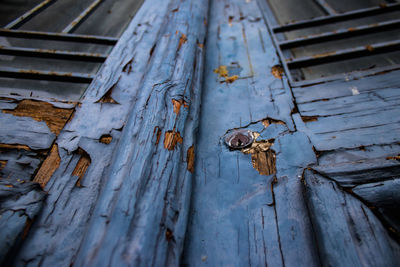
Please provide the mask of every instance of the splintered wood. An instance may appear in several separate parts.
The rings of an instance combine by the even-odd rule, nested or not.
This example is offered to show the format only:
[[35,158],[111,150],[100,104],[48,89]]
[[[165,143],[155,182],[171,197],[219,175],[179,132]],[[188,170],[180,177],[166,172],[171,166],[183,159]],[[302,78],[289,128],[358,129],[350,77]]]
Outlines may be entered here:
[[30,99],[26,99],[19,102],[18,106],[12,110],[6,109],[2,112],[14,115],[14,116],[29,117],[37,121],[44,121],[52,132],[58,135],[70,117],[74,109],[67,109],[54,107],[52,104],[46,102],[29,100]]
[[275,155],[274,151],[270,150],[264,151],[257,151],[256,153],[252,153],[251,156],[252,164],[255,169],[262,175],[268,175],[275,174],[276,172],[276,162]]
[[179,115],[181,106],[183,105],[186,109],[187,108],[189,107],[187,102],[182,99],[176,100],[178,99],[172,99],[174,113],[176,113],[176,115]]
[[170,150],[174,150],[178,142],[179,143],[181,144],[183,142],[183,138],[181,137],[180,133],[174,130],[172,131],[167,131],[165,134],[164,144],[164,148]]
[[57,144],[54,144],[51,150],[49,155],[45,160],[40,168],[33,181],[38,182],[42,188],[44,188],[51,178],[54,173],[58,168],[61,160],[59,155],[58,148]]
[[91,159],[88,153],[82,149],[80,147],[77,152],[77,154],[81,155],[81,156],[73,172],[72,173],[73,176],[78,176],[78,181],[77,179],[76,185],[77,187],[81,187],[82,178],[83,178],[87,170],[91,163]]
[[[262,175],[270,175],[276,173],[276,157],[275,152],[269,148],[273,145],[273,140],[262,140],[258,141],[254,141],[250,148],[241,149],[244,154],[251,154],[251,159],[253,167]],[[258,136],[258,133],[252,133],[255,134],[255,140]]]

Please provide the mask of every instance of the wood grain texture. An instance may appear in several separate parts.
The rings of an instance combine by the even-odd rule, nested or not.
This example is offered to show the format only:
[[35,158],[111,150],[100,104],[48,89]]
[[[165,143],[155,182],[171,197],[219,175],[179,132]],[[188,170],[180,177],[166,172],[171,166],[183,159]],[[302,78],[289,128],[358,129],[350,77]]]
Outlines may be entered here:
[[354,197],[344,192],[333,182],[319,175],[307,170],[305,174],[306,192],[306,196],[317,239],[320,256],[323,265],[344,266],[348,265],[355,266],[396,266],[398,262],[400,250],[398,245],[389,235],[378,219],[373,214],[368,207],[361,203]]
[[[277,64],[278,60],[261,13],[256,1],[211,1],[206,50],[206,59],[202,105],[198,142],[196,148],[195,176],[189,225],[185,246],[183,263],[189,266],[318,266],[318,259],[310,222],[305,215],[306,207],[301,193],[302,183],[298,177],[302,172],[302,168],[316,161],[310,142],[304,134],[296,133],[290,114],[294,106],[286,80],[277,78],[271,72],[271,68]],[[257,143],[272,141],[270,147],[276,154],[276,174],[262,175],[253,167],[251,153],[245,153],[239,150],[230,151],[224,144],[224,134],[234,129],[244,129],[257,133]],[[225,82],[226,77],[238,75],[237,79],[231,83]]]
[[391,144],[399,142],[400,126],[400,118],[394,114],[399,114],[400,108],[399,71],[393,71],[388,73],[362,78],[334,81],[307,87],[294,88],[293,93],[296,99],[301,116],[311,116],[317,119],[310,122],[306,122],[302,127],[303,131],[307,132],[315,147],[319,151],[324,151],[342,148],[354,148],[362,146]]
[[[208,5],[194,1],[156,1],[150,0],[145,2],[132,21],[93,82],[88,88],[74,117],[61,133],[57,141],[61,162],[46,187],[49,197],[40,217],[35,221],[29,234],[17,256],[16,263],[21,264],[28,261],[32,264],[55,265],[100,265],[107,264],[123,266],[139,262],[143,265],[178,264],[182,248],[191,189],[190,182],[191,172],[187,170],[186,158],[187,150],[195,143],[194,134],[196,130],[200,103],[203,49],[197,43],[204,43]],[[74,175],[81,156],[76,152],[82,149],[90,156],[91,163],[82,177]],[[164,149],[165,134],[169,131],[179,132],[182,139],[172,150]],[[174,111],[172,98],[187,103],[188,107],[182,106],[178,115]],[[104,135],[113,137],[109,144],[99,142]]]
[[[33,116],[32,107],[41,102],[20,98],[0,100],[0,123],[11,126],[0,128],[0,175],[11,180],[0,179],[0,235],[5,236],[0,255],[9,266],[309,266],[395,266],[400,261],[398,202],[400,141],[399,136],[399,71],[337,78],[317,84],[291,88],[283,72],[265,19],[271,19],[264,0],[184,0],[146,0],[123,34],[75,110],[74,116],[63,129],[59,120],[53,121],[42,110]],[[225,135],[237,129],[250,131],[255,139],[252,145],[237,151],[225,146]],[[74,103],[48,102],[43,107],[52,114],[73,110]],[[28,181],[35,175],[48,195],[37,185]]]
[[0,261],[3,266],[10,266],[13,260],[13,249],[20,243],[25,231],[27,223],[33,221],[35,217],[40,211],[46,195],[37,183],[23,181],[21,180],[18,181],[13,179],[0,179],[0,236],[1,240],[0,245]]
[[57,144],[54,144],[48,156],[44,161],[40,167],[33,180],[34,181],[40,184],[41,187],[44,188],[51,178],[55,171],[56,171],[60,164],[60,158]]

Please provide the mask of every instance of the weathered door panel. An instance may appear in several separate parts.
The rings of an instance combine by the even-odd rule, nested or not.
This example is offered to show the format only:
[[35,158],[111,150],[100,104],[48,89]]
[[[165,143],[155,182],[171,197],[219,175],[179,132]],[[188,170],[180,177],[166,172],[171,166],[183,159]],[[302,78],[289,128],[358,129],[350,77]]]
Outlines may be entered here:
[[[147,0],[133,19],[79,103],[38,103],[22,98],[1,100],[0,119],[11,126],[0,128],[0,171],[10,177],[0,180],[1,234],[7,238],[0,255],[8,265],[23,266],[175,266],[179,265],[238,266],[396,266],[400,261],[398,203],[399,154],[400,156],[398,108],[400,103],[398,71],[359,73],[320,81],[316,84],[291,83],[283,71],[274,40],[264,18],[270,16],[263,0],[158,1]],[[237,130],[250,134],[255,142],[241,149],[229,149],[225,138]],[[38,116],[26,116],[36,106],[47,108]],[[30,134],[24,134],[26,122],[34,128]],[[32,176],[44,189],[29,181]]]

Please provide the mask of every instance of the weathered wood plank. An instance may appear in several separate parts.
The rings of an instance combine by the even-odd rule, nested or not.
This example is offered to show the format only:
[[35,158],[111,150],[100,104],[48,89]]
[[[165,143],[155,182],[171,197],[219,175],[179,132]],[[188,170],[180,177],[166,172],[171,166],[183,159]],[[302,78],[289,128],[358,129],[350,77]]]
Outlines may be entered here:
[[[168,15],[161,30],[151,63],[137,96],[137,100],[123,130],[120,142],[110,168],[109,179],[95,209],[89,231],[77,259],[77,264],[89,265],[97,265],[109,258],[111,265],[128,265],[134,263],[138,265],[161,265],[170,264],[175,265],[179,263],[185,233],[190,193],[191,189],[190,180],[191,174],[183,160],[189,147],[194,145],[193,134],[196,129],[197,114],[200,103],[202,63],[202,48],[198,47],[197,40],[204,40],[205,36],[204,20],[206,19],[207,6],[192,1],[182,2],[172,1],[167,10],[178,8],[177,12]],[[188,108],[182,106],[179,115],[174,112],[173,99],[181,99],[188,103]],[[162,131],[161,138],[165,142],[157,142],[155,131],[159,129]]]
[[366,183],[379,182],[395,178],[399,176],[400,170],[400,161],[392,160],[384,158],[379,158],[377,159],[368,159],[360,160],[356,162],[347,162],[336,164],[326,165],[322,165],[314,166],[313,168],[322,174],[328,176],[338,182],[341,186],[348,187]]
[[[55,136],[63,126],[57,121],[48,121],[47,114],[27,117],[14,117],[13,131],[20,131],[27,121],[43,130],[32,131],[43,139],[27,143],[33,135],[25,136],[20,132],[8,141],[7,130],[0,132],[0,140],[7,140],[1,149],[7,152],[0,156],[0,173],[6,175],[13,171],[12,179],[21,173],[31,177],[39,163],[36,152],[52,150],[36,177],[49,193],[42,211],[32,225],[22,244],[13,246],[25,227],[26,216],[7,210],[0,221],[10,233],[4,251],[13,258],[8,262],[15,265],[82,266],[178,265],[182,262],[191,266],[210,265],[259,266],[377,265],[394,266],[400,255],[398,246],[369,208],[344,190],[356,186],[353,192],[363,201],[376,204],[387,224],[398,230],[397,199],[392,196],[398,186],[399,163],[386,157],[399,155],[400,120],[396,117],[400,97],[398,71],[357,79],[349,78],[306,87],[294,88],[295,105],[285,77],[280,73],[279,60],[262,16],[265,11],[265,2],[252,0],[211,0],[210,10],[207,1],[147,0],[125,32],[77,107],[75,115],[53,144]],[[230,150],[224,144],[224,134],[235,129],[252,130],[256,140],[250,147],[240,150]],[[26,116],[26,106],[3,99],[0,108],[17,116]],[[55,102],[45,106],[56,112],[55,107],[70,109],[74,104]],[[30,223],[41,204],[41,197],[28,218]],[[311,166],[327,178],[308,170],[302,175]],[[19,98],[20,104],[33,103]],[[204,46],[208,50],[203,64]],[[12,157],[20,157],[19,161],[11,161]]]
[[[61,161],[59,167],[45,187],[51,193],[41,215],[35,222],[32,233],[27,238],[17,258],[18,263],[29,261],[33,264],[56,265],[97,265],[112,261],[113,265],[128,265],[139,260],[143,265],[178,264],[182,248],[189,202],[191,172],[187,170],[186,153],[193,146],[201,95],[202,54],[207,16],[207,6],[193,1],[150,1],[145,2],[103,66],[97,77],[87,90],[74,118],[61,133],[57,141]],[[178,133],[183,139],[170,150],[164,148],[164,137],[171,132]],[[90,164],[83,175],[73,176],[83,155],[90,158]],[[178,117],[174,110],[173,99],[185,101],[189,106],[182,105]],[[101,227],[104,238],[100,243],[97,238]],[[106,217],[115,218],[111,223],[104,224]],[[104,136],[108,136],[107,142],[102,141]],[[153,209],[149,209],[148,204],[154,204]],[[126,257],[128,251],[132,258]]]
[[360,93],[378,89],[393,88],[399,88],[399,75],[400,71],[396,70],[389,72],[362,78],[348,78],[344,75],[343,79],[324,83],[306,87],[301,87],[293,88],[293,93],[298,104],[327,99],[349,96],[353,96],[355,88]]
[[359,185],[352,189],[352,193],[353,192],[367,203],[373,207],[377,213],[381,214],[388,225],[390,225],[391,229],[388,229],[394,232],[399,238],[400,230],[400,197],[399,193],[400,187],[400,178],[399,180],[400,172],[396,179],[381,182]]
[[[285,82],[271,74],[271,68],[279,62],[256,1],[211,1],[209,28],[208,27],[205,73],[199,136],[196,152],[196,162],[192,208],[184,253],[183,263],[192,266],[208,265],[213,266],[229,265],[236,266],[266,265],[279,266],[298,264],[318,265],[318,257],[314,246],[310,222],[304,215],[306,210],[299,186],[301,187],[300,175],[303,167],[315,162],[315,156],[308,138],[301,134],[290,134],[294,129],[290,114],[294,105]],[[249,153],[254,147],[241,151],[231,151],[224,145],[224,133],[238,128],[250,130],[260,134],[256,142],[276,139],[270,149],[276,152],[276,169],[271,176],[262,175],[255,169],[254,158]],[[239,76],[234,80],[227,83],[228,77]],[[222,66],[226,66],[227,76],[220,74],[225,70]],[[302,247],[301,252],[294,247]],[[294,153],[298,149],[302,153]]]
[[334,165],[340,163],[352,162],[356,162],[371,159],[375,159],[393,157],[398,155],[400,151],[400,144],[388,144],[386,145],[377,145],[365,146],[353,149],[338,149],[336,150],[323,152],[318,158],[319,165]]
[[12,255],[13,249],[25,238],[28,233],[30,224],[39,212],[41,208],[46,195],[37,183],[23,181],[19,181],[12,179],[0,179],[0,261],[3,266],[8,266],[12,261],[14,255]]
[[304,177],[306,185],[306,190],[305,195],[308,201],[308,205],[318,244],[321,261],[323,265],[342,266],[397,266],[400,252],[398,244],[392,239],[379,221],[373,214],[368,207],[352,196],[344,192],[332,181],[310,171],[306,170]]

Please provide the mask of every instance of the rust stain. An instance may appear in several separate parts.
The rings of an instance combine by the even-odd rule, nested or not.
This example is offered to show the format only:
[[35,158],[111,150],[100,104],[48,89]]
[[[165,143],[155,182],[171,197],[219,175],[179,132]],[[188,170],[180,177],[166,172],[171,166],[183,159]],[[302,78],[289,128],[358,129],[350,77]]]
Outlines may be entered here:
[[110,144],[113,138],[111,135],[107,134],[103,135],[102,135],[99,140],[99,142],[100,142],[104,144]]
[[316,116],[301,116],[302,119],[304,123],[306,123],[316,121],[318,120],[318,117]]
[[183,140],[179,132],[175,131],[175,129],[171,131],[167,131],[165,134],[164,143],[164,148],[170,150],[174,150],[177,144],[178,143],[182,144]]
[[54,107],[52,104],[46,102],[26,99],[19,102],[18,106],[14,109],[10,110],[6,109],[2,112],[14,115],[14,116],[29,117],[37,121],[44,121],[52,132],[58,135],[66,123],[73,113],[73,109],[67,109]]
[[78,178],[76,185],[78,187],[82,187],[81,183],[84,176],[87,170],[91,163],[91,159],[88,153],[82,149],[80,147],[77,152],[81,157],[80,158],[72,173],[73,176],[77,176]]
[[175,13],[175,12],[179,11],[179,8],[176,8],[171,11],[171,12]]
[[54,143],[51,150],[49,155],[44,161],[36,175],[33,180],[33,181],[38,182],[43,189],[46,185],[50,180],[55,171],[59,168],[61,160],[58,150],[58,145]]
[[182,33],[179,41],[178,50],[180,49],[183,44],[187,42],[187,37],[186,35]]
[[[270,175],[276,173],[276,158],[275,151],[269,148],[273,145],[274,140],[273,139],[269,140],[262,140],[253,142],[250,148],[241,149],[244,154],[251,154],[251,161],[254,168],[262,175]],[[260,135],[253,131],[253,133],[255,139]]]
[[328,52],[314,55],[311,57],[316,58],[326,57],[328,56],[335,55],[336,53],[336,51],[330,51],[332,52]]
[[370,45],[366,45],[365,48],[370,52],[374,51],[374,47]]
[[271,72],[274,77],[280,79],[282,79],[284,70],[283,70],[282,66],[278,65],[274,65],[271,69]]
[[0,160],[0,171],[4,169],[4,168],[7,164],[8,161],[6,160]]
[[156,135],[156,145],[158,145],[161,135],[162,131],[161,130],[157,125],[154,129],[153,133],[153,137],[155,133]]
[[352,27],[351,27],[347,29],[349,30],[347,31],[351,32],[356,30],[356,28]]
[[187,170],[191,172],[192,173],[194,173],[195,159],[195,150],[193,145],[188,149],[187,154]]
[[116,86],[118,82],[116,82],[116,83],[112,85],[102,97],[97,101],[94,103],[105,103],[116,104],[120,104],[117,101],[112,98],[112,93]]
[[204,48],[204,44],[197,42],[197,46],[202,49]]

